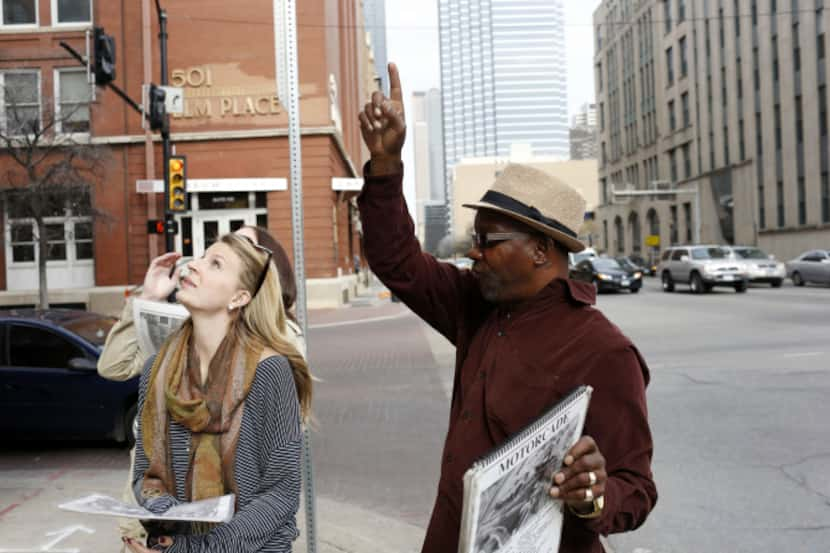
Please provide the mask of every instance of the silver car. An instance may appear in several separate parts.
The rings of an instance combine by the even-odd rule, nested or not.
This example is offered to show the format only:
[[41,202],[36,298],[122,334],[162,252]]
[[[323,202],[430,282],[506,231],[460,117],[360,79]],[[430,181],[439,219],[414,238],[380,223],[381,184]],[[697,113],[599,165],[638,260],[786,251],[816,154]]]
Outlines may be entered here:
[[657,269],[661,279],[663,290],[668,293],[674,291],[676,283],[687,283],[690,287],[691,291],[698,294],[711,291],[714,286],[729,286],[739,293],[744,293],[747,289],[748,279],[746,271],[742,265],[730,258],[730,252],[722,247],[715,245],[697,245],[672,247],[664,251]]
[[792,280],[794,285],[802,286],[808,282],[830,284],[830,250],[812,250],[804,253],[797,258],[787,262],[787,274]]
[[767,254],[759,248],[750,246],[724,246],[724,249],[730,252],[730,258],[742,264],[746,272],[751,283],[769,283],[772,287],[776,288],[780,287],[787,276],[787,272],[785,264],[775,260],[775,257]]

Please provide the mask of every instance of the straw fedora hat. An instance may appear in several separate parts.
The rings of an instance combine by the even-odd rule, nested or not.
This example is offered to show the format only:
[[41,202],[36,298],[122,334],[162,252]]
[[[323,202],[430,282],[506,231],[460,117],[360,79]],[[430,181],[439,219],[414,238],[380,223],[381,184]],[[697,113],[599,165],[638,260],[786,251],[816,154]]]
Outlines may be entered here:
[[548,235],[572,252],[577,252],[585,249],[585,245],[578,239],[578,229],[583,223],[586,203],[583,197],[575,189],[543,171],[522,164],[508,164],[479,202],[463,204],[463,208],[484,209],[503,214]]

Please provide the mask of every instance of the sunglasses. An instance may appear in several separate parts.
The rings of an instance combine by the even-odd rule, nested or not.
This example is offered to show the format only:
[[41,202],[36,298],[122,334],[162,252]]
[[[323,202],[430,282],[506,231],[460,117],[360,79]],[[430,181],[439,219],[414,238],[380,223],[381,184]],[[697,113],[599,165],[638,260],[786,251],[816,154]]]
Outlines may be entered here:
[[471,236],[473,246],[482,251],[496,245],[497,243],[513,239],[528,237],[528,233],[516,232],[493,232],[489,233],[473,232]]
[[260,275],[253,293],[252,298],[256,296],[263,284],[267,275],[268,271],[273,255],[272,250],[254,242],[250,237],[243,235],[239,235],[249,242],[254,248],[267,254],[267,258],[265,262],[265,266]]

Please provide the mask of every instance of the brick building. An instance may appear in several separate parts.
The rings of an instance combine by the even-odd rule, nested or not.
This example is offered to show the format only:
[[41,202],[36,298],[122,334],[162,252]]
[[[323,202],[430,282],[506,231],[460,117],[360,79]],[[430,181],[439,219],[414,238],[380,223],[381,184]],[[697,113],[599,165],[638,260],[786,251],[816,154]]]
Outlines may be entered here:
[[[105,173],[95,184],[91,201],[109,218],[92,221],[64,212],[49,220],[48,283],[53,302],[69,301],[95,306],[94,295],[102,289],[140,283],[150,259],[164,250],[163,237],[147,235],[147,220],[163,218],[162,151],[159,136],[144,132],[140,117],[110,90],[98,88],[94,100],[83,69],[57,44],[62,40],[84,52],[86,29],[100,25],[115,38],[117,50],[117,85],[139,102],[143,83],[160,81],[157,19],[153,0],[94,2],[90,0],[2,0],[0,27],[0,86],[23,83],[29,88],[32,113],[81,104],[71,127],[57,130],[109,150]],[[287,118],[275,86],[275,0],[250,0],[239,4],[215,0],[161,0],[168,13],[169,85],[184,87],[185,113],[171,119],[171,138],[176,154],[187,156],[189,210],[176,216],[180,228],[175,247],[186,255],[198,255],[220,235],[246,223],[266,226],[292,254]],[[365,157],[355,114],[376,85],[373,57],[365,32],[362,0],[303,0],[297,7],[306,268],[310,306],[339,303],[353,286],[353,258],[361,252],[354,199],[360,184],[340,179],[357,177]],[[30,303],[37,279],[37,247],[30,222],[3,208],[1,229],[4,246],[0,252],[0,305]],[[4,172],[9,156],[0,152],[0,173]]]

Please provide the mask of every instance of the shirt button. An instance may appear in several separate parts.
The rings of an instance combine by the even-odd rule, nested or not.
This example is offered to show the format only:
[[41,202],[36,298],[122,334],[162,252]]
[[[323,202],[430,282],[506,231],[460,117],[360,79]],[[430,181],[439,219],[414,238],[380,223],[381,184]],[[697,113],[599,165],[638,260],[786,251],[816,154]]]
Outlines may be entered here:
[[470,419],[470,415],[469,411],[466,410],[462,412],[461,417],[462,420],[466,421]]
[[447,454],[445,458],[446,463],[451,463],[453,460],[453,455],[451,454]]
[[498,331],[497,336],[502,337],[504,336],[504,332],[502,331]]
[[479,374],[479,378],[482,379],[484,379],[486,376],[486,371],[484,371],[482,370]]

